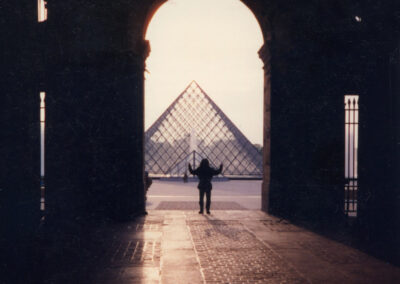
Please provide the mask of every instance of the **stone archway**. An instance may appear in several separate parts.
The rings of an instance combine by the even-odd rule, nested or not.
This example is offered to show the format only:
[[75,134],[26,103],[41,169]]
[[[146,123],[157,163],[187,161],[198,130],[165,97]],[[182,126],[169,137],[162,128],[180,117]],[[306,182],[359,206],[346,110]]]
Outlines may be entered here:
[[[271,165],[270,161],[271,137],[270,133],[271,129],[271,109],[270,105],[271,99],[271,85],[270,74],[271,70],[270,61],[270,54],[269,43],[271,39],[271,31],[270,24],[267,18],[266,6],[261,3],[263,1],[255,1],[241,0],[242,3],[249,9],[256,19],[259,25],[263,35],[264,43],[259,52],[259,56],[264,64],[263,71],[264,69],[263,106],[263,172],[262,195],[262,210],[266,212],[268,211],[270,179],[270,169]],[[146,53],[144,60],[147,58],[149,49],[150,49],[149,44],[145,39],[146,32],[151,20],[158,10],[167,0],[157,0],[148,6],[146,15],[143,22],[141,37],[138,42],[148,47]]]
[[[6,28],[11,39],[8,43],[3,84],[5,91],[3,129],[5,139],[1,152],[4,157],[1,183],[3,200],[10,216],[22,221],[9,231],[25,231],[29,223],[33,229],[38,221],[31,212],[38,212],[39,173],[37,96],[40,91],[46,91],[47,97],[46,166],[49,213],[56,216],[53,220],[66,219],[75,222],[78,218],[109,215],[120,217],[143,213],[143,70],[149,46],[143,39],[146,27],[153,14],[166,0],[108,1],[94,5],[92,1],[48,1],[48,22],[37,23],[36,4],[6,7],[11,27]],[[302,215],[311,220],[327,224],[332,220],[324,217],[340,217],[343,200],[343,95],[355,84],[364,91],[363,127],[360,136],[364,144],[360,149],[360,165],[363,161],[366,166],[359,175],[363,182],[360,192],[366,200],[361,203],[360,224],[384,240],[388,241],[387,231],[399,230],[392,213],[397,201],[388,197],[395,193],[393,169],[385,158],[393,156],[394,143],[392,128],[381,127],[392,123],[392,116],[387,115],[394,92],[390,90],[387,76],[388,52],[397,47],[397,31],[387,19],[396,18],[393,7],[379,2],[382,8],[331,1],[310,1],[296,4],[291,1],[242,0],[259,20],[266,44],[259,52],[265,64],[264,103],[264,148],[268,149],[273,136],[273,150],[264,152],[264,210],[295,218]],[[323,165],[318,161],[327,154],[333,158]],[[365,15],[365,21],[354,22],[355,15]],[[354,39],[365,45],[362,55]],[[370,31],[375,27],[388,31],[384,34]],[[284,139],[277,134],[276,124],[284,134]],[[377,79],[375,71],[378,67],[382,71]],[[377,91],[383,95],[382,99],[376,100]],[[376,135],[375,129],[380,129],[382,135]],[[274,75],[271,89],[270,74]],[[269,122],[272,108],[273,123]],[[387,224],[380,220],[394,220]],[[273,160],[273,172],[269,165]],[[383,183],[386,191],[380,190]],[[381,174],[375,174],[378,167]],[[268,191],[271,199],[268,203]]]
[[[143,1],[128,2],[118,1],[106,6],[77,5],[77,13],[69,14],[64,4],[51,4],[48,9],[52,14],[46,27],[50,36],[44,49],[48,51],[47,73],[43,85],[47,93],[47,168],[48,208],[60,215],[111,215],[120,218],[144,213],[145,208],[143,187],[144,171],[144,80],[145,60],[149,53],[149,43],[144,40],[146,28],[152,16],[165,1]],[[319,59],[320,46],[304,37],[299,39],[308,30],[308,26],[298,27],[290,18],[303,15],[293,6],[265,5],[264,1],[247,1],[243,1],[252,11],[261,27],[265,42],[259,53],[264,63],[264,179],[262,195],[263,210],[278,213],[307,209],[314,217],[315,203],[304,205],[304,198],[312,194],[316,198],[333,199],[326,192],[317,190],[318,181],[319,166],[314,167],[313,145],[306,143],[311,139],[326,152],[325,140],[333,139],[340,140],[341,126],[338,112],[327,104],[319,104],[319,95],[323,89],[324,77],[316,84],[314,77],[321,77],[318,66],[322,64]],[[309,127],[314,124],[313,115],[317,117],[318,124],[336,120],[335,131]],[[335,105],[343,99],[336,95],[336,90],[332,89],[323,98]],[[274,73],[273,95],[273,111],[271,112],[271,73]],[[312,104],[324,109],[319,113],[308,113]],[[340,180],[332,175],[332,186],[340,189]],[[269,19],[273,22],[274,36],[273,41]],[[271,113],[274,115],[274,127],[271,132]],[[340,164],[330,166],[340,172]],[[341,156],[339,144],[336,156]],[[271,153],[271,139],[275,139]],[[66,25],[71,28],[63,34]],[[304,11],[308,10],[309,6],[301,7]],[[291,175],[289,182],[287,176],[289,171]],[[271,159],[274,163],[271,173]],[[104,17],[105,13],[114,17]],[[314,88],[309,91],[308,85]]]
[[[67,4],[49,4],[49,21],[45,23],[49,38],[43,45],[49,59],[43,67],[46,71],[42,85],[47,94],[46,167],[48,194],[46,198],[49,214],[69,218],[80,216],[98,217],[111,216],[118,219],[125,219],[135,215],[144,213],[145,207],[143,184],[144,174],[144,78],[145,62],[150,50],[149,43],[144,40],[146,28],[151,18],[165,0],[117,2],[104,6],[76,5],[77,12],[70,15]],[[259,53],[264,65],[264,179],[262,196],[263,210],[267,211],[270,180],[270,71],[269,45],[271,37],[271,31],[267,16],[269,12],[262,1],[243,1],[251,10],[260,24],[265,42]],[[105,13],[114,17],[104,17]],[[70,28],[64,33],[65,26]]]

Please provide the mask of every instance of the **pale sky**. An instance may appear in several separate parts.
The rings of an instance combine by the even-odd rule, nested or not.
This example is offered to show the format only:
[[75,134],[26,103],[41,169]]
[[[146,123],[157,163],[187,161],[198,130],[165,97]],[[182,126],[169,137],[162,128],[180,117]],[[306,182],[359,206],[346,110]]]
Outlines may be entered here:
[[153,123],[188,85],[192,80],[196,81],[252,143],[262,143],[263,80],[263,64],[257,53],[263,44],[263,38],[258,22],[250,10],[238,0],[170,0],[161,6],[152,19],[146,33],[146,37],[150,42],[151,52],[146,62],[145,101],[145,125],[146,131]]

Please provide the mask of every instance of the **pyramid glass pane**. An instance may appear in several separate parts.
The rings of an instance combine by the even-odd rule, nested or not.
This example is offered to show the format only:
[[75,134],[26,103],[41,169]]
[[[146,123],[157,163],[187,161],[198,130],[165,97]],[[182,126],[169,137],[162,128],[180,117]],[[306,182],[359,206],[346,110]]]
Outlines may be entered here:
[[211,164],[215,167],[222,163],[224,167],[223,176],[253,176],[262,177],[262,155],[201,88],[194,80],[188,86],[149,129],[145,132],[145,167],[149,174],[157,176],[182,176],[187,170],[188,162],[197,167],[203,158],[208,158]]

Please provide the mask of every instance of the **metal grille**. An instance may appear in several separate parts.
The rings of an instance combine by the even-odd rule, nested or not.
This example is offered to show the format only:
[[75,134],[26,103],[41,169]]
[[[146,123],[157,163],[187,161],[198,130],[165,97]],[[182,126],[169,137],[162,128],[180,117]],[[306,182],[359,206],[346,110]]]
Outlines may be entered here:
[[347,216],[356,217],[357,215],[357,203],[358,181],[358,138],[359,116],[359,95],[346,95],[345,98],[345,188],[344,186],[345,194],[345,212]]
[[46,93],[44,92],[40,92],[40,189],[41,193],[40,204],[40,209],[41,211],[45,211],[45,187],[44,183],[45,167],[45,106],[46,108],[45,103]]
[[222,163],[224,167],[223,175],[228,176],[262,176],[262,155],[239,130],[222,111],[201,88],[196,82],[192,81],[188,86],[149,129],[146,132],[145,166],[149,174],[161,176],[182,176],[187,170],[187,164],[191,163],[196,167],[201,159],[207,158],[214,167]]

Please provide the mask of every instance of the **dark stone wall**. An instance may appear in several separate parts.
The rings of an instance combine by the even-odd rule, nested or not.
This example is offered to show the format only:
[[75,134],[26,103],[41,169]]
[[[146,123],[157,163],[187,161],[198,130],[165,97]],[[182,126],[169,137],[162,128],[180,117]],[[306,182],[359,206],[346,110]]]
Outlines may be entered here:
[[[37,83],[37,71],[40,59],[40,47],[35,40],[37,36],[36,21],[36,4],[31,1],[20,1],[16,3],[5,3],[1,5],[2,14],[0,22],[0,32],[2,39],[0,58],[0,92],[1,96],[0,125],[0,269],[1,279],[7,283],[10,267],[19,266],[24,272],[16,276],[21,278],[28,273],[29,259],[26,255],[31,248],[29,242],[37,230],[40,218],[39,211],[39,200],[40,196],[39,185],[40,168],[39,163],[39,87]],[[9,283],[18,283],[10,281]]]
[[[88,219],[126,219],[144,212],[143,169],[143,77],[144,63],[149,51],[148,45],[143,39],[145,28],[152,15],[164,1],[86,1],[71,0],[67,1],[49,1],[48,22],[36,24],[36,1],[8,2],[4,7],[6,17],[1,17],[1,30],[6,43],[2,58],[0,82],[2,95],[0,160],[2,225],[2,242],[17,236],[21,240],[33,233],[39,222],[39,90],[47,91],[46,175],[48,214],[48,223],[72,224]],[[263,126],[266,132],[264,141],[270,141],[271,153],[265,156],[270,168],[265,174],[263,198],[270,198],[263,208],[274,214],[317,224],[330,225],[343,219],[344,116],[343,95],[351,93],[360,93],[360,208],[357,231],[362,238],[392,260],[399,259],[398,250],[390,249],[399,245],[399,110],[399,58],[396,50],[399,46],[399,9],[393,1],[266,1],[245,1],[252,10],[262,26],[266,46],[263,58],[266,64],[265,121],[272,124]],[[354,20],[355,14],[363,18],[360,24]]]
[[354,68],[355,75],[352,80],[358,82],[360,93],[360,124],[359,167],[360,177],[359,216],[357,226],[357,232],[361,241],[367,244],[376,255],[400,263],[399,250],[393,249],[399,245],[399,185],[397,177],[398,173],[398,163],[396,135],[399,126],[396,118],[399,112],[398,103],[398,69],[399,64],[398,55],[400,28],[399,15],[400,8],[395,2],[387,1],[369,2],[357,8],[364,19],[361,32],[354,36],[353,45],[358,45],[351,55],[353,64],[359,68]]
[[[57,215],[66,213],[83,214],[81,218],[90,217],[86,214],[105,216],[128,215],[139,209],[144,211],[144,204],[134,200],[144,199],[139,188],[143,186],[142,145],[141,131],[143,131],[142,88],[138,83],[142,81],[143,68],[134,63],[136,55],[128,54],[98,54],[94,61],[85,62],[81,65],[68,65],[56,64],[50,77],[47,104],[47,178],[48,200],[51,211],[62,210]],[[127,200],[132,203],[118,206],[119,202]],[[71,202],[64,202],[67,197]],[[102,62],[99,67],[97,62]]]
[[[46,67],[46,77],[45,84],[48,90],[47,104],[46,175],[48,198],[49,218],[57,222],[60,218],[85,220],[95,218],[105,218],[128,219],[145,211],[143,181],[143,134],[144,130],[143,83],[144,62],[148,52],[148,44],[141,39],[141,33],[130,26],[132,13],[138,13],[138,8],[131,7],[123,1],[116,3],[96,3],[76,1],[70,3],[55,2],[49,6],[49,16],[46,33],[48,37],[46,44],[48,57]],[[142,16],[138,21],[144,21]]]
[[[359,216],[353,231],[366,246],[377,255],[395,261],[399,261],[399,251],[394,249],[399,243],[399,224],[398,135],[398,73],[399,7],[392,1],[373,1],[348,3],[336,1],[326,1],[322,3],[310,3],[300,6],[288,3],[279,4],[282,10],[276,18],[270,18],[272,28],[271,51],[271,115],[271,183],[269,208],[271,213],[324,226],[343,220],[344,125],[343,98],[345,94],[360,94],[359,187]],[[361,22],[354,21],[356,15],[362,18]]]
[[287,4],[279,8],[284,11],[282,17],[278,16],[270,21],[273,26],[271,44],[271,171],[270,212],[293,219],[307,220],[321,224],[329,224],[343,217],[344,118],[343,97],[347,90],[343,86],[343,77],[342,70],[344,61],[342,57],[341,34],[332,26],[343,27],[342,21],[346,15],[338,13],[336,18],[328,13],[329,7],[311,2],[307,5],[300,6]]
[[[395,141],[394,140],[396,151],[395,149],[393,170],[394,172],[394,183],[393,188],[395,192],[395,216],[394,220],[395,224],[395,242],[394,247],[400,247],[400,200],[399,196],[400,175],[398,174],[400,171],[400,105],[400,99],[398,94],[400,94],[400,43],[399,46],[394,53],[391,59],[391,85],[390,83],[393,102],[394,115]],[[400,252],[397,250],[394,257],[398,263],[400,261]]]
[[370,59],[365,69],[365,83],[364,88],[365,96],[361,106],[360,118],[363,122],[360,131],[360,140],[366,141],[360,147],[360,214],[359,218],[360,234],[364,242],[373,243],[373,250],[380,256],[386,255],[389,259],[399,261],[400,251],[392,248],[399,246],[399,198],[398,167],[399,163],[398,154],[398,142],[396,135],[399,126],[396,118],[399,112],[398,103],[399,58],[396,43],[389,41],[375,41],[370,43],[368,54]]

